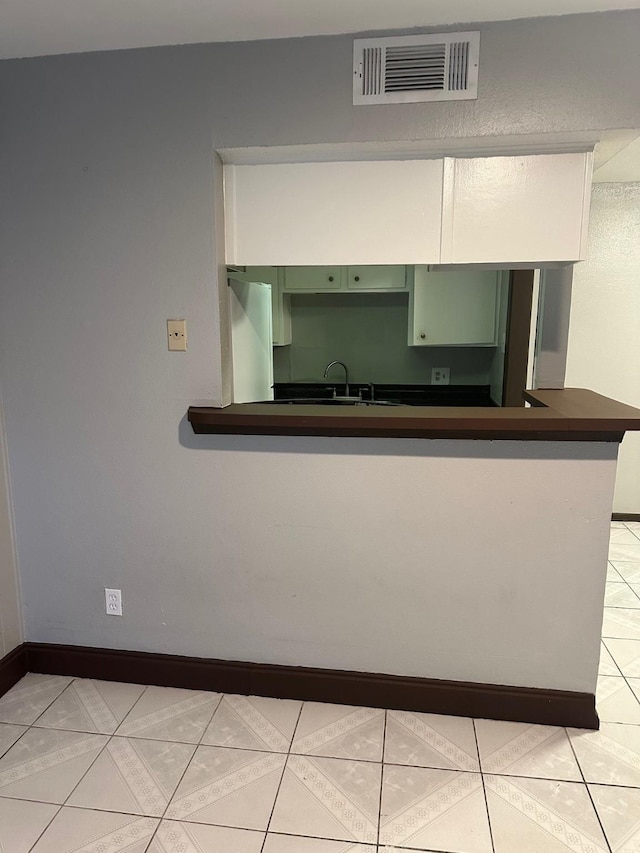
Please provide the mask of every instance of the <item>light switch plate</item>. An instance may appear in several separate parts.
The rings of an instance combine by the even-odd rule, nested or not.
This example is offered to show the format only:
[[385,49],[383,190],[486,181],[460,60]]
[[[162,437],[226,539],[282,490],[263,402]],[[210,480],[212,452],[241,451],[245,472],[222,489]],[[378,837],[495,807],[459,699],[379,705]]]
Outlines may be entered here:
[[187,351],[186,319],[169,319],[167,322],[168,348],[171,351]]
[[436,385],[448,385],[450,382],[450,368],[446,367],[432,368],[431,375],[431,384]]

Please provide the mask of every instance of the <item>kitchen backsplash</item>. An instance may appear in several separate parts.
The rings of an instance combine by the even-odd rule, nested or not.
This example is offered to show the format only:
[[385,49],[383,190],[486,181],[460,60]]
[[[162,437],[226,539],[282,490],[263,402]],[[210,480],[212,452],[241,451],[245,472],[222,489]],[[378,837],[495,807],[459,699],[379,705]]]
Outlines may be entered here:
[[[343,361],[349,367],[350,379],[361,382],[429,384],[432,367],[449,367],[451,384],[488,384],[495,352],[493,347],[413,347],[407,345],[408,293],[373,293],[341,294],[296,294],[291,296],[292,326],[292,345],[274,348],[274,378],[276,382],[317,381],[322,379],[325,367],[332,360]],[[336,366],[329,375],[332,380],[343,381],[343,371]]]

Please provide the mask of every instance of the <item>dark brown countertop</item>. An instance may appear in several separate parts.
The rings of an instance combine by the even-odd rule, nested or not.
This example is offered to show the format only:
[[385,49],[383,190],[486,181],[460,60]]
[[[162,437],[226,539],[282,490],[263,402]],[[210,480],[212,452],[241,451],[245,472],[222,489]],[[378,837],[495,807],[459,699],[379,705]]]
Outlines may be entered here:
[[626,430],[640,430],[640,410],[584,389],[526,391],[524,396],[532,408],[438,407],[327,407],[320,405],[236,404],[223,408],[189,407],[188,418],[195,433],[205,434],[298,435],[364,437],[445,438],[493,440],[516,440],[621,441]]

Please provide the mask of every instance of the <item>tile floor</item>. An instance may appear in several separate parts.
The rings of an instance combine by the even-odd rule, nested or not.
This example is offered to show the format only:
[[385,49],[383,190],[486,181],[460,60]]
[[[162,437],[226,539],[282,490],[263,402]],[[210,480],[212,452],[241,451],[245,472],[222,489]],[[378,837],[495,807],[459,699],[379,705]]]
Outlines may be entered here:
[[29,674],[0,700],[0,852],[5,853],[315,853],[387,853],[391,851],[443,851],[447,853],[638,853],[640,849],[640,524],[612,524],[610,561],[597,701],[602,724],[598,732],[533,725],[210,693]]

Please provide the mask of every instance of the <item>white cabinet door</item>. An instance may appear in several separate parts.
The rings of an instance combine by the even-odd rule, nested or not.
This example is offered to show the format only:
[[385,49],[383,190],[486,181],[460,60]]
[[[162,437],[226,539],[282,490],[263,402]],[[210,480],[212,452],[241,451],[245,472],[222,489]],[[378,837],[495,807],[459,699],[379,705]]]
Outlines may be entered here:
[[224,165],[226,263],[245,265],[267,264],[276,266],[319,265],[438,263],[440,258],[443,159],[424,160],[354,161],[252,165]]
[[292,266],[284,269],[284,291],[289,292],[317,292],[341,290],[343,286],[346,269],[339,267]]
[[433,346],[464,345],[487,346],[496,345],[496,311],[500,273],[494,271],[481,271],[429,272],[426,267],[416,266],[414,283],[410,291],[408,344],[416,346]]
[[378,265],[374,266],[348,266],[347,271],[347,290],[374,290],[378,291],[401,290],[406,288],[406,267],[402,265]]
[[273,370],[271,288],[269,284],[248,282],[229,278],[233,379],[233,402],[241,403],[273,399]]
[[577,261],[585,256],[591,184],[592,153],[570,153],[524,156],[447,159],[445,165],[442,244],[441,264],[480,263],[511,263],[530,264],[560,261]]
[[[226,263],[283,266],[434,264],[508,264],[531,265],[580,260],[585,254],[592,166],[592,153],[571,153],[513,156],[386,161],[363,161],[224,166]],[[315,285],[298,289],[316,290]]]
[[271,285],[272,309],[273,346],[282,346],[292,344],[292,335],[290,305],[290,298],[283,293],[283,271],[277,267],[253,266],[246,269],[245,273],[233,273],[234,278],[245,281],[266,283]]

